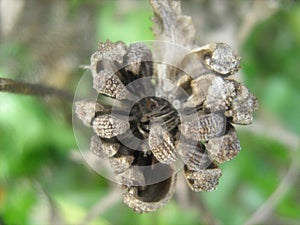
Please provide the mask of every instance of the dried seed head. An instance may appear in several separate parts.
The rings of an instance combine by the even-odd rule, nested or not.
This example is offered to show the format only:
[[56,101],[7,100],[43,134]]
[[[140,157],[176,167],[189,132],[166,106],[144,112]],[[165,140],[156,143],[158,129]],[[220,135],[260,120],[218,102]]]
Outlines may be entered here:
[[91,126],[91,123],[93,119],[95,116],[96,112],[106,112],[108,111],[106,107],[98,103],[86,101],[77,101],[79,102],[75,102],[75,111],[79,119],[87,126]]
[[145,179],[144,175],[140,169],[136,166],[129,168],[122,173],[116,175],[116,178],[119,183],[127,187],[137,186],[141,186],[145,185]]
[[126,54],[126,58],[125,65],[126,65],[125,69],[139,76],[151,76],[152,74],[152,55],[151,51],[145,44],[139,43],[134,43],[129,46],[127,56]]
[[241,149],[240,143],[237,136],[234,126],[230,126],[227,131],[225,135],[220,137],[210,139],[206,145],[206,148],[209,154],[210,158],[215,160],[216,162],[221,163],[231,160],[237,156]]
[[118,173],[123,173],[125,171],[130,168],[131,165],[134,160],[134,156],[128,155],[117,155],[115,156],[110,158],[109,160],[111,168],[113,169],[115,173],[120,174]]
[[210,113],[212,114],[198,115],[199,116],[193,115],[190,119],[186,119],[180,126],[180,130],[182,134],[186,137],[188,137],[193,140],[199,141],[204,140],[208,140],[212,138],[221,136],[224,132],[225,126],[226,126],[226,122],[225,118],[222,114],[218,113]]
[[153,123],[150,128],[149,139],[149,146],[153,154],[158,161],[165,164],[170,164],[176,161],[177,157],[175,152],[176,148],[175,149],[174,141],[168,131],[164,129],[161,125],[157,123]]
[[93,153],[94,154],[100,158],[108,158],[113,156],[117,153],[120,146],[120,144],[118,143],[110,143],[103,140],[99,137],[95,135],[91,138],[90,147],[90,149]]
[[250,92],[246,87],[239,83],[235,81],[234,81],[236,88],[236,95],[233,99],[231,105],[229,109],[226,113],[226,116],[231,117],[232,117],[232,122],[236,124],[247,125],[252,123],[254,110],[255,111],[258,107],[258,105],[257,98],[252,94]]
[[123,194],[123,200],[125,204],[126,204],[135,211],[140,213],[145,212],[150,212],[155,211],[164,206],[171,198],[175,190],[176,180],[176,175],[173,176],[166,180],[155,184],[142,187],[130,187],[127,192]]
[[93,81],[93,85],[95,89],[96,89],[98,93],[104,94],[114,98],[120,99],[124,99],[126,97],[127,93],[126,87],[124,85],[118,77],[112,71],[108,70],[102,70],[94,77]]
[[215,165],[211,168],[210,168],[203,170],[196,171],[190,170],[185,166],[184,170],[184,174],[187,182],[189,186],[192,190],[196,192],[203,191],[210,191],[215,190],[219,182],[219,178],[221,177],[222,173],[221,169]]
[[127,121],[122,120],[111,115],[100,115],[93,120],[93,128],[95,133],[99,136],[103,138],[111,138],[124,133],[129,129],[129,122]]

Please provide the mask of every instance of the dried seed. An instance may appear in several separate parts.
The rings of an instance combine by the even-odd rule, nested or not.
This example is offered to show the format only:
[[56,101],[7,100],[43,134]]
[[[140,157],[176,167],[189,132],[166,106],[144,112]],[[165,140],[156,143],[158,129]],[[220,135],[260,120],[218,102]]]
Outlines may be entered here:
[[152,55],[151,51],[145,44],[141,43],[134,43],[129,46],[127,55],[126,56],[126,60],[125,65],[126,65],[125,69],[126,71],[130,71],[136,75],[141,76],[151,76],[152,74]]
[[241,149],[240,143],[237,136],[235,129],[232,125],[230,127],[224,136],[219,137],[211,139],[210,139],[206,145],[206,148],[209,154],[210,158],[214,160],[219,163],[222,163],[231,160],[237,156]]
[[191,82],[192,94],[188,101],[190,101],[193,105],[198,106],[196,105],[201,105],[204,101],[207,95],[208,90],[209,88],[212,84],[212,81],[217,77],[213,74],[207,74],[200,76],[195,79],[192,81]]
[[128,92],[126,88],[119,78],[111,71],[109,70],[103,70],[93,78],[93,86],[97,91],[99,93],[107,95],[114,98],[120,99],[124,99],[127,95]]
[[206,97],[204,104],[204,107],[212,112],[224,110],[228,109],[229,105],[230,105],[232,100],[236,95],[235,88],[234,84],[230,81],[226,80],[224,80],[220,77],[215,76],[212,80],[211,84],[207,90]]
[[199,55],[204,61],[208,68],[208,69],[213,70],[212,71],[222,75],[229,75],[234,73],[238,71],[240,67],[240,58],[234,54],[233,50],[227,44],[223,43],[212,43],[193,50],[193,52]]
[[134,156],[129,156],[131,155],[125,156],[126,155],[122,155],[120,156],[115,156],[110,158],[109,161],[111,166],[115,173],[122,173],[128,169],[131,165],[134,160]]
[[153,154],[158,161],[165,164],[170,164],[176,161],[177,160],[177,156],[175,152],[176,148],[175,149],[174,141],[170,135],[167,130],[165,130],[162,126],[157,123],[153,123],[150,128],[149,141],[149,146]]
[[107,110],[107,108],[99,103],[86,101],[77,101],[79,102],[75,102],[75,111],[79,119],[83,121],[83,123],[87,126],[91,126],[91,123],[93,119],[95,116],[96,112],[106,112]]
[[232,122],[236,124],[247,125],[252,123],[254,111],[258,108],[258,104],[257,99],[246,87],[239,83],[235,81],[236,91],[236,95],[232,100],[231,104],[229,108],[226,112],[225,115],[228,117],[232,117]]
[[145,179],[144,175],[140,169],[136,166],[133,166],[129,168],[122,173],[116,175],[117,182],[127,187],[137,186],[141,186],[145,185]]
[[198,171],[202,170],[208,167],[211,163],[211,161],[205,151],[205,147],[201,142],[197,142],[190,140],[185,141],[187,142],[179,142],[176,147],[181,158],[189,170]]
[[120,41],[113,43],[111,41],[107,40],[106,42],[101,42],[97,50],[91,57],[91,67],[93,74],[94,75],[98,74],[102,69],[105,69],[105,67],[101,68],[98,67],[101,66],[102,61],[111,61],[111,63],[117,62],[116,63],[121,64],[123,63],[123,59],[127,51],[126,44]]
[[94,154],[100,158],[108,158],[113,156],[117,153],[120,146],[120,144],[118,143],[113,143],[107,142],[103,140],[99,137],[95,135],[91,138],[90,147],[90,149],[93,153]]
[[219,113],[210,113],[212,114],[198,115],[193,115],[188,117],[190,118],[186,118],[179,127],[182,134],[186,137],[188,137],[193,140],[199,141],[204,140],[208,140],[212,138],[221,136],[224,132],[226,121],[225,116]]
[[215,165],[213,166],[215,167],[198,171],[189,170],[185,165],[184,171],[184,174],[189,187],[194,191],[196,192],[203,191],[210,191],[215,190],[219,182],[219,178],[221,177],[222,173],[221,169]]
[[129,121],[122,120],[111,115],[103,115],[96,117],[93,121],[93,128],[95,133],[99,136],[103,138],[111,138],[124,133],[128,130],[130,126],[128,122]]
[[142,187],[132,187],[128,188],[127,192],[123,194],[123,200],[125,204],[126,204],[135,211],[140,213],[147,212],[152,212],[157,210],[165,205],[171,199],[173,195],[175,190],[176,180],[176,174],[164,181],[155,184]]

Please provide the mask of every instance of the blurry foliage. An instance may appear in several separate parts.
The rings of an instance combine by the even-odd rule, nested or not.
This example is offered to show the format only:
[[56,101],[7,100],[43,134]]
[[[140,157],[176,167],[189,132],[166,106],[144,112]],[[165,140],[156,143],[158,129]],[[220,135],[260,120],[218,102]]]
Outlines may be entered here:
[[[109,182],[89,169],[85,164],[78,163],[71,159],[70,154],[76,147],[69,115],[59,114],[60,109],[70,109],[69,105],[53,105],[51,101],[31,97],[0,93],[0,224],[3,219],[6,225],[39,225],[48,224],[49,205],[38,185],[53,198],[66,222],[76,224],[83,218],[90,208],[110,191]],[[257,116],[264,114],[277,116],[281,122],[300,135],[300,122],[299,118],[300,106],[300,7],[299,3],[292,8],[281,8],[269,18],[255,26],[242,46],[244,79],[248,87],[258,97],[260,104],[260,111]],[[215,217],[224,224],[242,224],[275,190],[288,168],[292,157],[292,151],[278,141],[241,130],[239,134],[242,150],[237,159],[222,165],[223,173],[217,190],[209,193],[201,193],[204,202]],[[120,1],[101,1],[101,4],[96,4],[97,0],[69,0],[68,5],[72,16],[77,14],[82,7],[90,4],[97,13],[90,19],[95,33],[85,33],[84,35],[94,35],[98,42],[109,39],[113,41],[122,40],[128,42],[153,39],[150,18],[152,14],[146,2],[136,1],[124,1],[133,4],[132,8],[123,9]],[[98,225],[115,224],[165,225],[182,224],[202,224],[197,208],[184,209],[174,200],[165,207],[154,213],[138,215],[121,203],[118,203],[90,224]],[[32,52],[27,45],[16,39],[0,44],[0,77],[14,77],[23,74],[23,79],[32,74],[37,77]],[[295,185],[291,187],[275,209],[274,218],[286,218],[290,221],[300,221],[300,207],[299,180]],[[89,62],[87,57],[78,64]],[[85,46],[96,46],[96,42]],[[76,71],[79,75],[83,71]]]

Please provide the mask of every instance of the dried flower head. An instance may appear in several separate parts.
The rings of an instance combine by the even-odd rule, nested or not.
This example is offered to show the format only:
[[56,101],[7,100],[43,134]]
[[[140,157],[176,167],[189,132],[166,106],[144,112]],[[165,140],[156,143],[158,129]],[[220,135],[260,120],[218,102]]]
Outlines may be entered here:
[[[159,43],[155,42],[152,48],[140,42],[127,45],[120,41],[114,43],[107,41],[99,44],[97,51],[92,55],[90,68],[93,76],[93,86],[99,95],[97,102],[81,101],[75,103],[75,110],[78,117],[86,125],[92,127],[94,134],[91,140],[90,149],[97,157],[107,160],[115,175],[115,179],[125,190],[123,197],[124,203],[137,212],[147,212],[154,211],[165,205],[174,193],[177,171],[182,168],[188,186],[194,191],[210,191],[216,189],[222,174],[219,164],[234,159],[241,150],[240,144],[233,124],[247,125],[253,121],[253,113],[258,105],[256,97],[242,84],[229,77],[240,69],[240,59],[228,45],[223,43],[214,43],[200,47],[194,47],[194,32],[190,18],[181,15],[179,1],[165,1],[149,0],[155,13],[155,25],[154,29],[157,39],[170,41],[176,44]],[[193,51],[180,51],[186,46],[190,47]],[[182,49],[178,49],[178,45],[183,45]]]

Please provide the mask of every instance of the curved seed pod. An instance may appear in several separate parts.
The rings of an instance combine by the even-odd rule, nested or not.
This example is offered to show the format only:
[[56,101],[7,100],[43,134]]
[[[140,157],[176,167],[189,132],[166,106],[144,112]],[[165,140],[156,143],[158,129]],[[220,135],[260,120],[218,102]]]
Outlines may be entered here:
[[108,158],[113,156],[117,153],[120,146],[120,144],[118,143],[110,143],[103,140],[99,137],[95,135],[91,138],[90,147],[90,149],[94,154],[100,158]]
[[210,191],[215,190],[219,182],[219,178],[221,177],[222,173],[221,169],[214,164],[213,164],[211,168],[206,169],[197,171],[189,170],[186,165],[184,169],[184,174],[188,185],[191,189],[192,190],[196,192],[203,191]]
[[93,119],[95,116],[96,112],[107,112],[108,110],[106,107],[100,104],[95,102],[85,101],[77,101],[79,102],[75,102],[75,112],[80,120],[82,120],[85,125],[87,126],[91,126],[91,123]]
[[233,83],[231,81],[225,80],[220,77],[215,76],[212,80],[211,84],[207,90],[205,102],[204,100],[204,108],[208,109],[212,112],[219,111],[223,110],[224,112],[229,107],[231,103],[233,98],[236,96],[235,87]]
[[212,43],[193,50],[193,52],[199,55],[200,57],[204,62],[208,68],[209,69],[221,75],[229,75],[234,73],[238,71],[240,67],[240,57],[236,56],[231,48],[227,44],[223,43]]
[[123,194],[123,200],[125,204],[126,204],[135,211],[140,213],[147,212],[152,212],[157,210],[165,205],[171,199],[173,195],[175,190],[176,180],[176,174],[175,174],[166,180],[158,183],[141,187],[130,187],[127,192]]
[[93,120],[93,128],[95,133],[99,136],[103,138],[108,138],[108,139],[124,133],[128,130],[130,126],[128,121],[122,120],[111,115],[100,115]]
[[90,60],[91,62],[91,67],[93,75],[94,76],[99,73],[102,69],[107,69],[104,64],[108,62],[107,61],[112,63],[115,62],[119,64],[123,64],[123,59],[127,51],[126,44],[120,41],[113,43],[111,41],[107,40],[106,42],[101,42],[98,47],[97,51],[92,55]]
[[144,175],[140,169],[136,166],[133,166],[129,168],[122,173],[116,175],[116,178],[117,182],[127,187],[137,186],[141,186],[145,185],[145,179]]
[[176,152],[175,154],[176,149],[174,143],[174,141],[170,135],[167,130],[166,130],[161,126],[157,123],[153,123],[150,128],[149,139],[148,138],[149,144],[149,146],[153,154],[158,161],[165,164],[170,164],[176,161],[177,159]]
[[252,124],[253,116],[254,111],[258,108],[258,103],[257,99],[246,87],[239,83],[235,81],[233,81],[236,87],[236,95],[232,100],[231,104],[229,108],[226,112],[225,115],[228,117],[232,117],[232,123],[244,125]]
[[132,43],[128,48],[128,52],[125,58],[126,58],[125,63],[125,70],[134,73],[135,75],[147,77],[145,76],[151,76],[152,74],[152,53],[151,51],[145,44],[141,43]]
[[210,139],[206,145],[206,148],[211,159],[215,160],[216,162],[221,163],[231,160],[237,156],[241,149],[240,143],[237,136],[234,126],[230,126],[228,130],[224,136],[216,138]]
[[200,142],[190,141],[186,142],[179,142],[177,146],[176,145],[179,154],[184,163],[187,167],[189,170],[198,171],[205,169],[211,164],[211,161],[205,151],[205,146]]
[[95,90],[99,93],[103,94],[119,99],[123,99],[127,96],[127,92],[126,88],[119,78],[110,70],[102,70],[94,77],[93,82],[93,86]]
[[193,115],[188,117],[190,118],[186,118],[179,127],[182,134],[186,137],[188,137],[193,140],[199,141],[204,140],[208,140],[212,138],[221,136],[224,132],[226,123],[226,117],[219,113],[210,113],[212,114],[198,115]]

